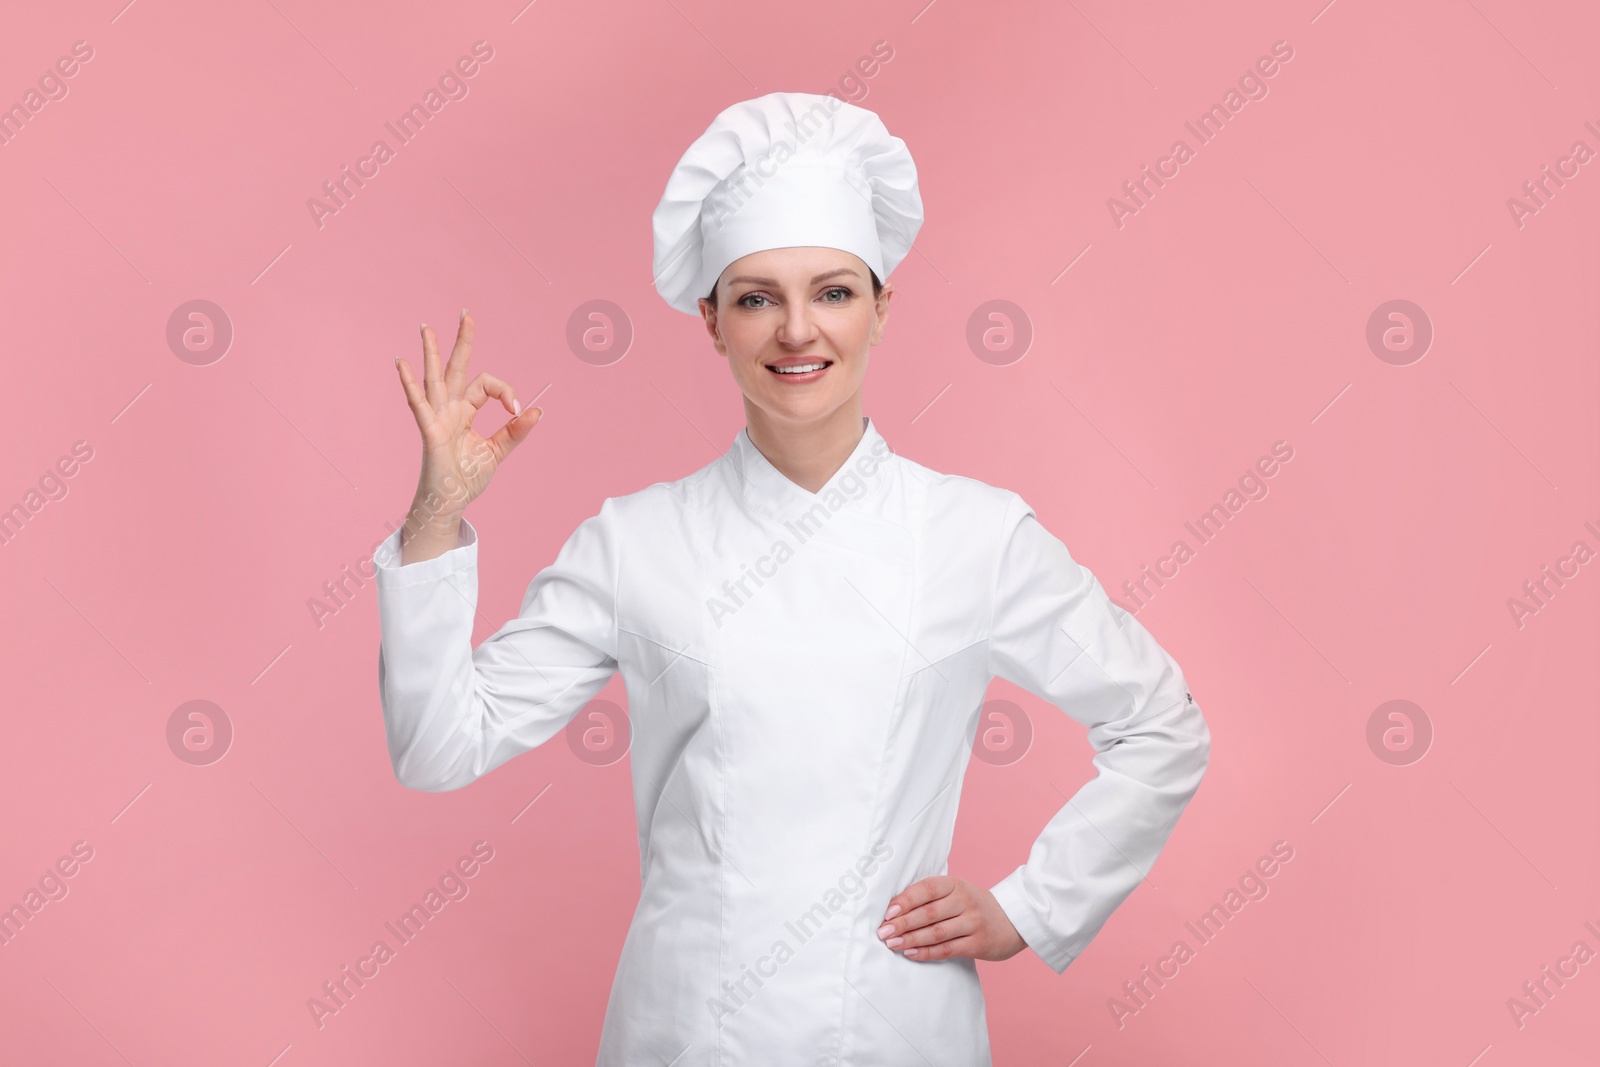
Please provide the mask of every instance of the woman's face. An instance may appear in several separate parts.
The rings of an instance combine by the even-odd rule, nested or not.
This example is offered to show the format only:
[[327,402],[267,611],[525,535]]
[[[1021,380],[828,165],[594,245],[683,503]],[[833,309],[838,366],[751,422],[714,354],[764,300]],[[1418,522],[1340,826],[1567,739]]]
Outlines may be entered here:
[[[731,372],[748,402],[781,423],[811,423],[824,419],[859,395],[867,366],[869,347],[880,343],[893,289],[885,282],[882,293],[874,299],[871,272],[863,260],[851,253],[827,247],[784,247],[753,253],[730,263],[718,280],[716,305],[701,297],[699,307],[717,351],[728,359]],[[787,374],[774,367],[821,363],[822,370]]]

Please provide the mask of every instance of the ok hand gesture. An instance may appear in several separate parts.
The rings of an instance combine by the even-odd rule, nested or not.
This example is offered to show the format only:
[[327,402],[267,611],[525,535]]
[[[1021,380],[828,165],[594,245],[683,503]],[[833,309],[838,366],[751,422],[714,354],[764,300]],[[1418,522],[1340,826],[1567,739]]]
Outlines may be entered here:
[[[417,491],[402,536],[402,564],[430,558],[456,547],[461,516],[468,504],[484,491],[498,466],[529,433],[543,415],[538,407],[523,411],[509,384],[485,371],[467,381],[474,328],[473,318],[463,309],[449,363],[441,370],[436,336],[430,327],[422,325],[424,380],[419,386],[406,360],[396,357],[396,367],[423,440],[423,456]],[[485,439],[471,428],[475,414],[493,395],[513,417],[491,436]]]

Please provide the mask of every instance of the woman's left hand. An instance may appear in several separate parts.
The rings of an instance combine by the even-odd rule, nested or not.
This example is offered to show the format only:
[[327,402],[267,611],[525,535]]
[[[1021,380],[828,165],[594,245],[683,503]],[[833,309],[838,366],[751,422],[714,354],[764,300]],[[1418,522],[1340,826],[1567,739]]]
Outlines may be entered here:
[[915,883],[890,900],[879,936],[888,947],[915,961],[965,957],[994,961],[1007,959],[1028,947],[990,891],[964,879],[936,874]]

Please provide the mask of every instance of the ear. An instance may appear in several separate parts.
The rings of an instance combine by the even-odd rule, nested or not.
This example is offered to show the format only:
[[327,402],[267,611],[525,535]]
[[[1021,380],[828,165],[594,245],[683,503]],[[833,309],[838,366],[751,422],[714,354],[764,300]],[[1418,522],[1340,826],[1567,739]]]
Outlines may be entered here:
[[890,304],[894,291],[891,283],[886,282],[875,301],[875,312],[876,320],[870,336],[869,344],[874,345],[881,343],[884,327],[889,319]]
[[701,314],[708,333],[712,339],[714,347],[719,354],[726,357],[726,346],[720,336],[717,326],[717,311],[715,306],[709,301],[703,297],[698,299],[698,308]]

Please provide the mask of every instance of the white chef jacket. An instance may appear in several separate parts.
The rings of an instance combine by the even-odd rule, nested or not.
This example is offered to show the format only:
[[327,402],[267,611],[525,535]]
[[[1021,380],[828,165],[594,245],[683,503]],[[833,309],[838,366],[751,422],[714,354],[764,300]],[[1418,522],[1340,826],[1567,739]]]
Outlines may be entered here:
[[1027,859],[991,889],[1025,942],[1056,972],[1066,969],[1150,868],[1200,781],[1209,757],[1209,730],[1177,664],[1043,525],[1017,493],[929,469],[893,453],[868,417],[861,441],[816,495],[779,473],[741,429],[725,455],[689,476],[604,501],[529,584],[520,612],[474,650],[470,645],[477,595],[477,532],[464,520],[458,548],[400,567],[398,530],[376,554],[381,640],[378,680],[389,752],[400,784],[424,791],[456,790],[557,735],[619,669],[626,684],[642,887],[609,995],[598,1066],[990,1065],[984,1000],[974,959],[913,961],[875,936],[889,899],[923,877],[945,873],[961,788],[986,690],[993,676],[1005,677],[1086,725],[1098,771],[1044,827]]

